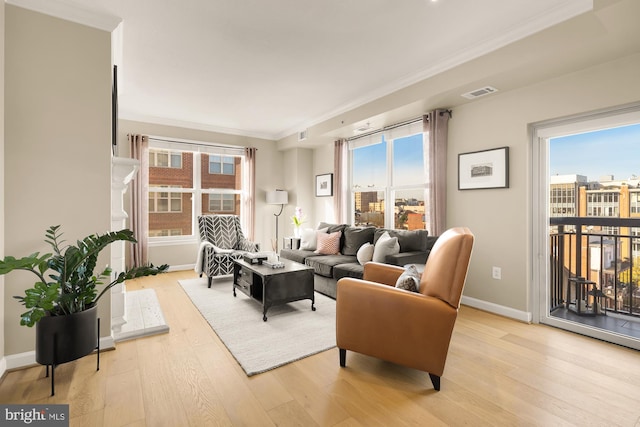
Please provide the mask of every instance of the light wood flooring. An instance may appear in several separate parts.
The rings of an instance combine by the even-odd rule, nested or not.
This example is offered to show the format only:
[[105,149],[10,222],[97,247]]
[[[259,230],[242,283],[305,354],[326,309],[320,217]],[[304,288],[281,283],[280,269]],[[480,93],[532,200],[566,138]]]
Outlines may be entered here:
[[346,368],[339,368],[338,352],[335,348],[257,376],[247,377],[177,283],[178,279],[196,277],[194,272],[176,272],[129,282],[127,289],[154,288],[171,329],[169,333],[118,343],[116,350],[101,353],[101,371],[95,371],[95,355],[57,367],[56,373],[56,395],[49,398],[50,386],[41,366],[8,372],[0,385],[0,403],[69,403],[72,426],[261,426],[284,425],[314,426],[491,425],[525,426],[529,425],[640,426],[640,352],[545,326],[524,324],[467,307],[461,307],[439,393],[434,391],[427,374],[349,352]]

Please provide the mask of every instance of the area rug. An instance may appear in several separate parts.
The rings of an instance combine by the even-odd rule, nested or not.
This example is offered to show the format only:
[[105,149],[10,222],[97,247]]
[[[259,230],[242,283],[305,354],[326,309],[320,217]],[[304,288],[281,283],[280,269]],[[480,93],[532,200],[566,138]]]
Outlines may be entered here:
[[269,308],[266,323],[262,319],[262,305],[241,292],[237,291],[237,297],[233,297],[232,280],[214,280],[211,288],[207,288],[207,278],[178,281],[194,304],[244,370],[248,376],[258,374],[332,348],[336,346],[335,327],[335,300],[315,292],[315,303],[316,311],[311,311],[311,301],[307,299]]
[[156,294],[153,289],[143,289],[139,290],[131,291],[126,292],[125,313],[126,322],[119,331],[114,331],[114,340],[117,342],[168,332],[170,328],[166,323]]

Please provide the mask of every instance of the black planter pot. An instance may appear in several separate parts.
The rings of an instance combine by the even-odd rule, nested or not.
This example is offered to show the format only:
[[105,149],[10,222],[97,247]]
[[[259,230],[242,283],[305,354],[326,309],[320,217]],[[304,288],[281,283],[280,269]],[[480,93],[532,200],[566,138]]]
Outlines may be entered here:
[[36,361],[40,364],[53,366],[72,361],[87,355],[97,348],[99,336],[97,314],[97,305],[83,312],[62,316],[45,316],[36,323]]

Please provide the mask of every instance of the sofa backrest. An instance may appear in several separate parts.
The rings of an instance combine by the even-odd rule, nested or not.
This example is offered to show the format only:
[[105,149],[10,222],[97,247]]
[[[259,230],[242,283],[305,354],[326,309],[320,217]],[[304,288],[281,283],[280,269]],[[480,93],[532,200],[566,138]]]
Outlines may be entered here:
[[388,232],[391,237],[397,237],[400,248],[400,252],[425,251],[429,248],[428,231],[426,230],[406,230],[384,229],[376,229],[373,242],[374,244],[385,231]]
[[340,246],[341,254],[346,255],[355,256],[359,248],[365,243],[369,243],[374,244],[385,231],[392,237],[397,237],[401,253],[406,252],[424,252],[430,250],[438,237],[430,237],[427,230],[400,230],[370,227],[355,227],[345,224],[333,224],[321,222],[318,227],[318,230],[326,228],[328,233],[333,233],[337,231],[342,231]]

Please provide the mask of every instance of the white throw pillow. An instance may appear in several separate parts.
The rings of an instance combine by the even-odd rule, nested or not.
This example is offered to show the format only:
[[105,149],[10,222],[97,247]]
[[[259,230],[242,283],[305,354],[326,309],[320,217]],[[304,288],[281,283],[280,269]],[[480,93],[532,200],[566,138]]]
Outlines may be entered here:
[[372,261],[373,257],[374,247],[372,244],[367,242],[362,245],[358,250],[356,256],[359,263],[363,265],[367,262]]
[[320,231],[326,233],[328,230],[328,228],[321,229],[319,230],[315,230],[311,228],[304,228],[301,233],[301,240],[300,249],[303,250],[315,251],[317,248],[317,232]]
[[395,287],[398,288],[414,292],[418,292],[421,278],[421,274],[417,269],[415,265],[412,264],[407,266],[402,274],[397,280]]
[[399,254],[400,249],[397,237],[390,237],[389,233],[385,231],[375,243],[372,261],[382,263],[384,263],[387,255]]

